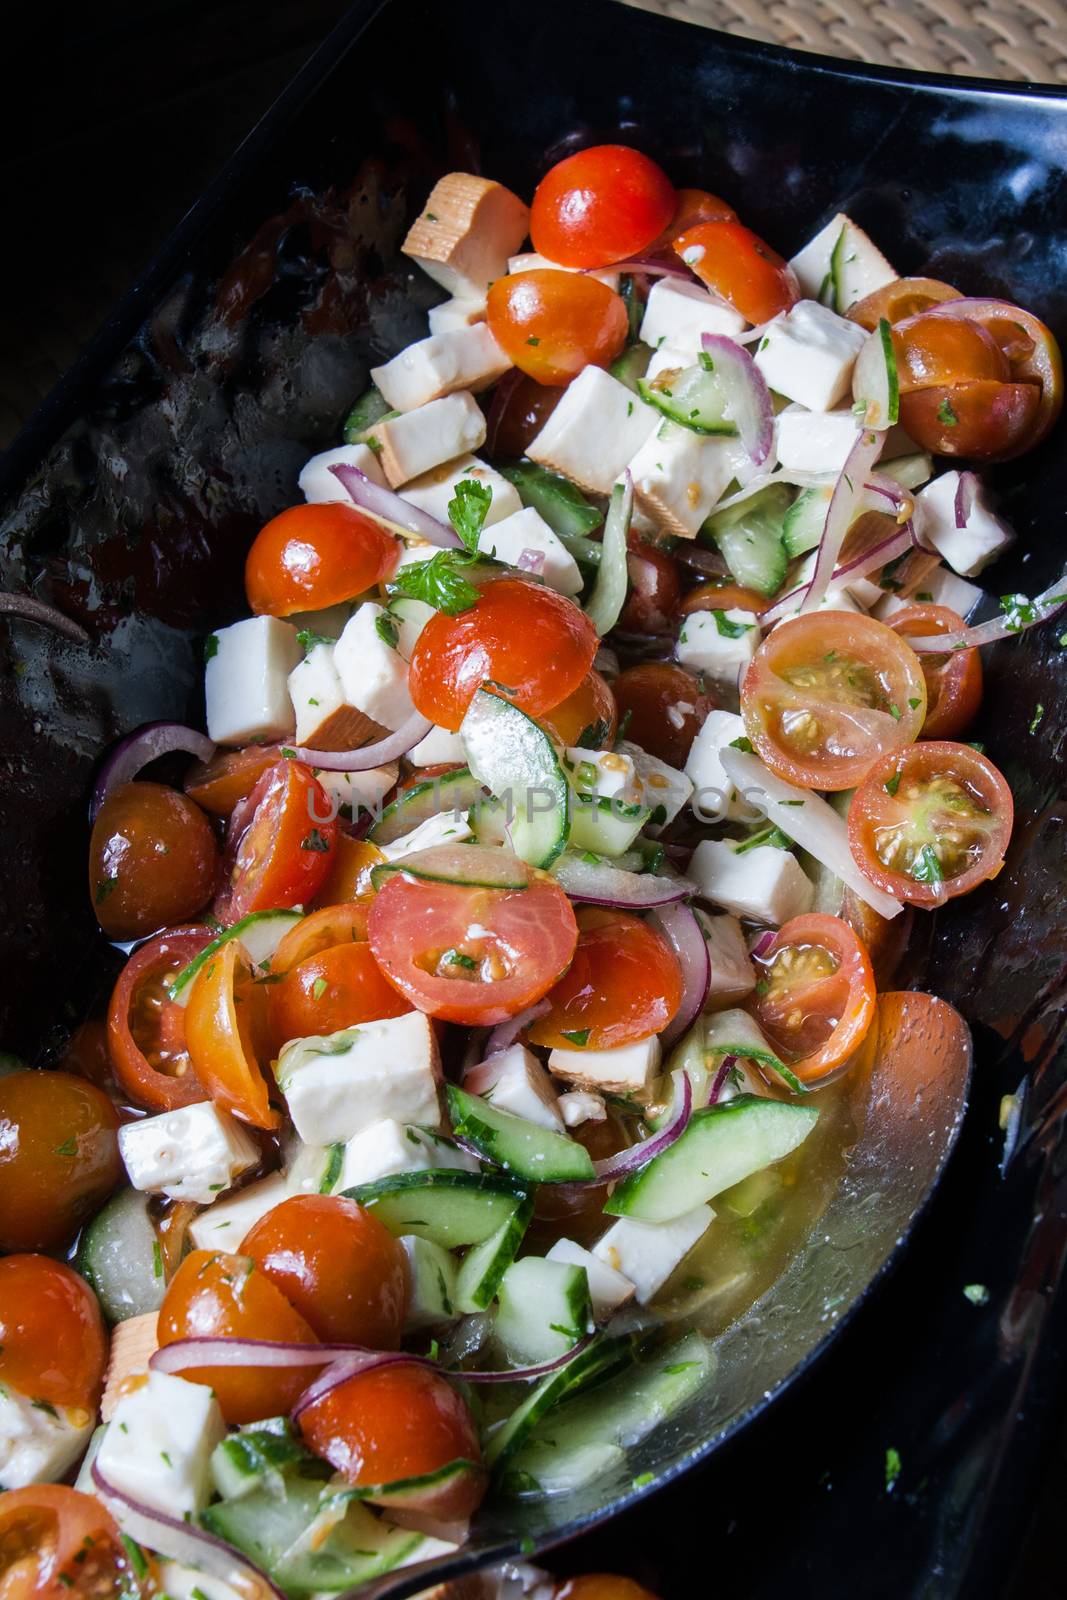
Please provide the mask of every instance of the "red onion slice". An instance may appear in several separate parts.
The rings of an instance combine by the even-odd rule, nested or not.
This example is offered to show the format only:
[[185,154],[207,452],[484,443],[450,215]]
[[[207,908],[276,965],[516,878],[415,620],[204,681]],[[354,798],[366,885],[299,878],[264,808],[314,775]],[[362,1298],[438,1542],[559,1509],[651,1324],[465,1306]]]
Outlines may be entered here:
[[[706,1103],[709,1107],[717,1104],[730,1071],[737,1061],[736,1055],[727,1055],[723,1058],[712,1082]],[[771,933],[770,938],[772,942],[775,936]]]
[[552,1009],[550,1001],[546,998],[538,1001],[515,1016],[499,1024],[491,1032],[486,1043],[485,1060],[500,1053],[514,1044],[526,1027]]
[[554,868],[554,875],[571,900],[582,903],[606,906],[617,909],[638,909],[665,906],[688,897],[692,886],[682,879],[626,871],[606,862],[586,862],[579,855],[561,860]]
[[674,1073],[674,1084],[671,1114],[663,1126],[647,1140],[594,1163],[596,1178],[569,1186],[576,1189],[601,1184],[610,1179],[617,1179],[641,1169],[671,1146],[684,1132],[691,1118],[693,1106],[692,1085],[687,1072]]
[[725,414],[737,427],[741,444],[756,467],[762,466],[770,455],[773,444],[773,409],[766,381],[747,350],[727,336],[705,333],[702,337],[702,349],[712,358],[723,377],[730,395]]
[[957,529],[965,529],[974,507],[977,489],[980,481],[973,471],[963,471],[959,473],[954,500],[954,521]]
[[282,752],[285,757],[328,771],[364,771],[387,763],[407,753],[424,738],[433,726],[431,720],[416,712],[397,730],[380,741],[349,751],[328,751],[296,746],[284,746]]
[[750,948],[751,958],[758,959],[765,955],[773,945],[777,936],[777,930],[768,929],[761,933],[756,939]]
[[649,256],[647,257],[634,257],[623,261],[613,262],[606,266],[582,269],[583,274],[608,271],[655,276],[677,277],[693,282],[696,275],[678,258],[672,260],[665,257]]
[[560,1356],[532,1367],[486,1371],[444,1370],[446,1375],[461,1379],[465,1382],[494,1384],[512,1382],[533,1382],[565,1365],[590,1344],[596,1335],[591,1333],[585,1335]]
[[912,524],[909,522],[850,560],[835,567],[832,580],[836,584],[849,578],[856,579],[884,566],[913,547],[915,543]]
[[146,764],[165,754],[181,751],[207,763],[214,754],[216,747],[207,736],[185,725],[175,722],[158,721],[142,725],[113,746],[103,764],[94,789],[90,809],[90,819],[94,820],[108,794],[119,785],[133,780]]
[[149,1359],[149,1369],[173,1375],[189,1369],[207,1366],[255,1366],[271,1368],[288,1368],[304,1366],[323,1366],[337,1359],[368,1354],[362,1346],[292,1343],[219,1336],[203,1336],[178,1340],[157,1349]]
[[1050,619],[1067,604],[1067,571],[1055,584],[1031,601],[1025,596],[1012,596],[1003,598],[1015,604],[1002,615],[952,633],[907,638],[908,646],[917,652],[942,653],[959,649],[981,646],[1016,636]]
[[854,519],[865,488],[867,475],[878,458],[884,441],[882,435],[872,430],[863,429],[849,452],[833,492],[810,584],[800,607],[802,612],[817,608],[830,585],[844,540]]
[[462,541],[453,529],[404,499],[396,493],[372,482],[362,471],[348,463],[339,463],[331,466],[330,471],[336,476],[355,505],[392,525],[442,548],[463,548]]
[[546,556],[544,551],[535,549],[524,548],[520,553],[516,563],[517,569],[537,575],[542,573],[545,563]]
[[300,1396],[291,1412],[292,1421],[298,1422],[302,1414],[325,1398],[336,1389],[357,1375],[397,1364],[406,1364],[433,1367],[433,1363],[426,1358],[401,1352],[384,1352],[364,1351],[338,1357],[326,1369]]
[[79,643],[89,643],[89,635],[81,625],[55,608],[30,596],[0,591],[0,614],[7,615],[50,628]]
[[673,904],[659,907],[652,919],[669,943],[679,963],[683,981],[682,997],[677,1013],[662,1034],[663,1043],[670,1044],[685,1033],[702,1010],[707,1000],[711,979],[711,964],[708,946],[696,915],[688,905]]

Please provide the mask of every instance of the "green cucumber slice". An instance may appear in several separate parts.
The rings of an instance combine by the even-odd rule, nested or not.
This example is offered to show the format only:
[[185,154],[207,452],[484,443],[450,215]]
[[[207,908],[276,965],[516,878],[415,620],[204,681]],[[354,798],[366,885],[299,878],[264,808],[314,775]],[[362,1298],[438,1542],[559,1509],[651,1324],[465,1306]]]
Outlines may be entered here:
[[517,490],[524,507],[533,506],[575,557],[589,565],[598,565],[600,557],[600,546],[588,538],[604,521],[603,514],[588,502],[580,490],[566,478],[530,461],[524,460],[516,464],[501,466],[499,470]]
[[794,1150],[811,1132],[820,1114],[816,1107],[752,1096],[739,1096],[731,1101],[695,1112],[683,1134],[673,1145],[619,1185],[604,1206],[605,1213],[650,1222],[666,1221],[681,1216]]
[[592,593],[585,605],[586,612],[601,638],[617,624],[626,601],[629,586],[628,557],[628,535],[633,513],[633,485],[627,473],[626,481],[613,487],[602,540],[602,558]]
[[279,1416],[242,1427],[222,1440],[212,1453],[209,1466],[216,1491],[225,1499],[235,1499],[265,1487],[276,1495],[284,1493],[284,1473],[298,1469],[306,1476],[329,1478],[329,1467],[317,1461],[300,1439],[288,1418]]
[[467,1314],[487,1309],[495,1297],[506,1273],[511,1267],[533,1215],[534,1201],[532,1194],[519,1204],[511,1216],[486,1240],[470,1250],[459,1267],[456,1283],[456,1301],[458,1309]]
[[510,1112],[499,1110],[486,1099],[472,1095],[452,1084],[446,1084],[446,1100],[455,1135],[472,1146],[486,1159],[522,1180],[539,1183],[558,1183],[587,1180],[595,1176],[592,1160],[584,1147],[578,1141]]
[[609,373],[633,392],[638,393],[638,385],[645,377],[653,352],[649,346],[636,342],[628,346],[623,352],[609,367]]
[[480,688],[475,695],[459,729],[471,773],[508,807],[508,829],[515,855],[534,866],[548,868],[563,850],[569,837],[567,780],[553,741],[542,727],[513,704]]
[[413,1234],[449,1248],[481,1244],[497,1231],[527,1199],[527,1190],[504,1175],[477,1174],[455,1169],[433,1170],[395,1175],[343,1191],[345,1196],[371,1209],[394,1236]]
[[848,244],[848,222],[846,218],[831,252],[827,277],[829,293],[825,302],[835,311],[842,315],[846,307],[845,260]]
[[652,380],[637,379],[637,391],[641,398],[671,421],[703,435],[722,436],[737,436],[737,424],[726,417],[726,409],[730,402],[729,388],[708,357],[708,365],[701,363],[678,370],[665,371]]
[[784,581],[788,565],[788,557],[783,540],[783,523],[791,502],[791,492],[784,484],[770,484],[761,491],[728,510],[712,514],[702,526],[701,535],[705,542],[712,541],[718,546],[735,580],[741,585],[755,590],[766,598],[775,594]]
[[509,1266],[500,1283],[494,1333],[510,1360],[517,1366],[537,1365],[563,1355],[595,1328],[587,1272],[582,1266],[530,1256]]
[[782,526],[782,538],[787,556],[791,559],[804,554],[817,546],[822,537],[827,513],[833,490],[833,485],[802,490],[787,511]]
[[414,1331],[454,1320],[458,1314],[456,1291],[457,1269],[454,1257],[444,1248],[428,1239],[414,1235],[402,1236],[400,1241],[408,1258],[411,1291],[405,1321],[405,1331]]
[[570,799],[570,841],[574,849],[616,858],[628,851],[652,814],[650,808],[637,805],[624,805],[613,797],[582,797],[573,792]]
[[395,595],[386,606],[386,614],[395,624],[396,632],[395,647],[405,660],[409,660],[421,631],[436,613],[435,608],[426,602],[410,596]]
[[452,771],[427,779],[408,788],[387,806],[366,836],[378,846],[392,843],[431,817],[442,813],[463,812],[483,799],[483,788],[466,767],[458,767]]
[[879,461],[877,469],[880,474],[891,478],[905,489],[916,489],[927,483],[933,475],[933,461],[929,454],[922,452],[917,452],[899,456],[887,461]]
[[883,317],[860,351],[854,367],[852,388],[857,410],[863,406],[862,420],[864,426],[883,431],[899,421],[899,388],[897,364],[890,323]]
[[286,1185],[292,1194],[309,1193],[331,1194],[341,1174],[345,1148],[343,1143],[320,1146],[307,1144],[294,1138],[291,1154],[286,1157]]
[[390,408],[377,387],[372,385],[354,404],[348,414],[343,425],[343,439],[346,444],[368,443],[368,435],[376,424],[399,414]]
[[488,1440],[485,1451],[486,1464],[500,1472],[523,1446],[544,1417],[559,1401],[591,1383],[630,1365],[635,1360],[636,1348],[633,1338],[598,1336],[577,1353],[572,1360],[540,1381]]
[[191,983],[219,948],[233,939],[238,938],[256,970],[266,970],[277,947],[286,933],[302,919],[302,913],[294,910],[277,909],[252,912],[221,932],[185,967],[179,971],[167,986],[171,999],[182,1005],[187,1004]]
[[741,1008],[730,1008],[704,1018],[704,1047],[707,1056],[713,1059],[713,1072],[727,1055],[753,1060],[776,1074],[794,1093],[805,1094],[809,1091],[787,1065],[770,1050],[768,1043],[757,1023]]
[[401,874],[424,881],[482,888],[521,891],[529,887],[530,877],[525,866],[512,851],[473,844],[437,844],[402,857],[394,862],[380,863],[372,869],[372,884],[379,889],[392,875]]
[[74,1265],[93,1288],[108,1320],[114,1323],[159,1310],[166,1287],[159,1241],[147,1209],[147,1195],[128,1187],[114,1195],[86,1227],[79,1243]]

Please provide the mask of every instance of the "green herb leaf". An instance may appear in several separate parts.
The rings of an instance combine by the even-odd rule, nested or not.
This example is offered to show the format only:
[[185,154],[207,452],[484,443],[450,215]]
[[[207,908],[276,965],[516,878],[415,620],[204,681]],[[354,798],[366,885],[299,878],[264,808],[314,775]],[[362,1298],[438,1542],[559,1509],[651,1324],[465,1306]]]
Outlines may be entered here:
[[76,1140],[73,1136],[69,1136],[63,1143],[56,1147],[54,1153],[57,1155],[65,1157],[74,1157],[77,1152]]
[[391,586],[396,593],[420,600],[449,615],[459,614],[476,604],[480,596],[479,590],[465,575],[465,571],[475,565],[477,559],[474,554],[455,550],[441,550],[428,560],[408,565],[398,571]]
[[895,1448],[890,1447],[886,1449],[885,1462],[885,1485],[887,1492],[892,1492],[901,1473],[902,1465],[900,1454]]
[[375,619],[375,630],[378,636],[388,647],[396,649],[398,643],[399,633],[396,620],[386,612],[381,612]]
[[957,414],[946,396],[941,402],[937,411],[937,419],[943,426],[954,427],[958,425],[959,419]]
[[319,645],[333,645],[336,641],[332,638],[309,629],[298,630],[297,639],[306,656]]
[[966,1299],[973,1305],[980,1307],[986,1305],[990,1298],[990,1292],[985,1284],[974,1283],[964,1286],[963,1293]]
[[724,637],[736,639],[751,631],[754,625],[737,623],[729,619],[723,610],[712,610],[711,614],[714,619],[718,633]]
[[323,977],[319,977],[313,983],[312,988],[313,998],[316,1000],[320,999],[325,992],[327,987],[327,980]]
[[750,740],[745,736],[741,736],[730,742],[730,748],[734,748],[746,753],[753,753],[753,747]]
[[884,791],[894,797],[897,793],[901,779],[901,771],[898,769],[884,784]]
[[331,845],[318,828],[313,827],[301,841],[300,849],[316,853],[329,853]]
[[492,487],[472,479],[463,479],[455,485],[454,495],[447,508],[449,521],[469,552],[477,553],[480,534],[489,511],[492,499]]
[[218,636],[212,632],[204,641],[203,656],[205,663],[213,659],[217,654],[219,646]]
[[562,1030],[562,1036],[577,1048],[582,1048],[587,1044],[590,1036],[591,1029],[570,1031]]
[[1045,709],[1043,704],[1038,702],[1035,708],[1034,714],[1029,725],[1029,733],[1034,734],[1043,719],[1045,713]]
[[911,867],[910,876],[918,883],[934,884],[943,882],[943,874],[938,856],[933,846],[926,843],[919,852]]

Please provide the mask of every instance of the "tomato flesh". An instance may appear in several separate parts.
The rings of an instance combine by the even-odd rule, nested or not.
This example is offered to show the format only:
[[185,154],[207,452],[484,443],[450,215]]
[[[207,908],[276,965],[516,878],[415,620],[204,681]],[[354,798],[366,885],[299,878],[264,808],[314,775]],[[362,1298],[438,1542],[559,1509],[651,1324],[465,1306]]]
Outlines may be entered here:
[[282,759],[280,745],[257,745],[234,750],[219,750],[207,763],[197,762],[185,777],[185,792],[204,810],[214,816],[229,817],[238,803],[250,795],[263,773]]
[[[968,727],[979,709],[983,688],[983,672],[978,648],[968,648],[941,655],[924,652],[919,657],[927,687],[927,713],[921,737],[936,739],[955,738]],[[888,620],[892,629],[906,638],[957,632],[965,626],[963,619],[948,607],[919,603],[895,612]]]
[[207,1095],[193,1068],[186,1041],[184,1008],[170,998],[167,983],[201,952],[212,936],[206,928],[188,928],[166,933],[140,947],[128,960],[112,994],[108,1016],[108,1047],[112,1067],[120,1084],[136,1105],[158,1112],[203,1100]]
[[580,745],[597,749],[608,747],[615,737],[617,726],[617,708],[612,690],[606,679],[594,668],[573,693],[538,719],[565,749]]
[[276,1050],[291,1039],[316,1035],[326,1035],[370,1021],[403,1015],[411,1009],[409,1003],[384,977],[367,942],[339,944],[298,963],[271,985],[269,999],[271,1034]]
[[791,267],[756,234],[736,220],[718,220],[700,223],[685,230],[673,242],[674,250],[698,277],[751,323],[760,324],[787,310],[801,298],[799,284]]
[[60,1484],[39,1484],[0,1493],[0,1595],[5,1600],[110,1600],[120,1593],[133,1594],[139,1589],[113,1518],[97,1498]]
[[106,798],[93,825],[89,854],[89,890],[97,920],[110,938],[125,941],[151,934],[165,926],[191,918],[205,906],[215,889],[219,866],[219,850],[208,818],[190,798],[162,784],[140,782],[118,785]]
[[904,277],[878,289],[849,308],[845,315],[870,332],[876,331],[882,318],[894,325],[927,310],[934,305],[962,297],[959,291],[942,281],[918,277]]
[[660,1033],[669,1025],[682,999],[682,976],[677,959],[662,935],[635,915],[589,907],[578,911],[579,938],[569,970],[548,994],[550,1010],[531,1025],[527,1037],[534,1043],[550,1049],[612,1049]]
[[278,1116],[270,1106],[267,1086],[258,1062],[267,1056],[267,988],[256,979],[238,938],[222,944],[200,969],[190,987],[185,1026],[187,1044],[195,1075],[217,1105],[256,1127],[270,1131],[278,1125]]
[[809,913],[790,920],[780,929],[765,953],[756,961],[762,976],[755,997],[756,1017],[776,1052],[804,1082],[816,1082],[842,1065],[861,1044],[874,1019],[876,1004],[875,981],[868,953],[851,927],[839,918],[819,913]]
[[587,365],[605,367],[620,353],[627,339],[629,325],[626,307],[618,294],[594,277],[551,269],[539,268],[498,278],[490,288],[487,301],[487,321],[494,338],[519,370],[549,389],[567,386]]
[[248,601],[253,613],[283,617],[302,611],[314,611],[356,598],[392,574],[401,552],[397,540],[370,517],[343,501],[313,503],[292,507],[268,522],[253,542],[246,561],[245,578]]
[[621,725],[625,719],[626,736],[649,754],[677,768],[683,767],[692,743],[716,701],[700,680],[681,667],[668,663],[645,663],[623,670],[611,684]]
[[95,1294],[83,1278],[66,1265],[40,1254],[13,1254],[0,1259],[0,1383],[7,1383],[21,1394],[52,1405],[83,1410],[87,1421],[99,1402],[107,1360],[107,1336]]
[[623,260],[651,244],[669,224],[677,206],[675,192],[666,172],[642,153],[622,145],[599,145],[575,153],[554,165],[537,186],[531,207],[530,230],[535,250],[551,261],[573,268],[596,268]]
[[25,1069],[0,1077],[0,1251],[60,1250],[69,1243],[78,1228],[96,1212],[122,1179],[123,1169],[117,1143],[118,1116],[106,1094],[84,1079],[67,1073]]
[[221,920],[230,924],[254,911],[306,905],[312,901],[330,872],[340,825],[323,787],[304,763],[284,759],[262,773],[245,806],[246,816],[239,820],[235,813],[227,846],[227,881],[215,909]]

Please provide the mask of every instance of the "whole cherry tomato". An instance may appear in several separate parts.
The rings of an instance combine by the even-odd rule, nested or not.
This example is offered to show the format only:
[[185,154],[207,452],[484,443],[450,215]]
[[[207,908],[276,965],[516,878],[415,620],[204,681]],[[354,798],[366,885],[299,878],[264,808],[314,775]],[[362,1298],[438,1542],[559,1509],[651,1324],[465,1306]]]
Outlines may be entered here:
[[[956,738],[968,727],[979,709],[983,687],[983,676],[980,653],[977,648],[967,648],[940,655],[923,652],[919,657],[927,687],[927,716],[922,728],[922,737],[935,739]],[[964,620],[948,607],[926,604],[908,606],[892,614],[888,621],[891,628],[906,638],[954,632],[964,627]]]
[[643,250],[665,229],[675,211],[676,194],[664,170],[637,150],[621,145],[599,145],[576,153],[553,166],[536,189],[531,208],[531,237],[535,250],[550,260],[571,268],[593,268],[606,266]]
[[630,589],[617,626],[623,631],[654,635],[667,631],[672,625],[681,598],[681,581],[678,563],[667,553],[647,544],[639,544],[628,550],[627,561]]
[[1042,395],[1037,385],[989,380],[972,380],[950,385],[937,385],[912,391],[900,397],[900,422],[917,444],[936,454],[980,460],[1007,459],[1029,448],[1036,435]]
[[487,321],[492,334],[516,367],[543,386],[564,387],[588,365],[607,366],[620,353],[628,336],[628,314],[620,296],[594,277],[551,269],[536,269],[499,278],[490,287],[487,303]]
[[0,1077],[0,1251],[59,1250],[68,1244],[79,1227],[100,1208],[122,1178],[123,1169],[117,1143],[118,1115],[105,1095],[86,1080],[66,1073],[23,1069]]
[[270,987],[270,1016],[271,1036],[276,1050],[293,1038],[326,1035],[372,1021],[402,1015],[412,1009],[407,999],[389,983],[379,967],[368,943],[347,943],[334,946],[295,965]]
[[186,1043],[185,1008],[170,997],[168,983],[202,951],[212,936],[206,927],[176,929],[144,944],[130,956],[113,991],[108,1012],[108,1047],[111,1064],[121,1087],[135,1104],[151,1111],[165,1111],[204,1100],[207,1095],[193,1068]]
[[928,313],[914,316],[898,326],[892,335],[897,364],[898,386],[901,395],[938,385],[950,385],[979,379],[1006,382],[1010,376],[1009,363],[1000,346],[980,323]]
[[0,1594],[7,1600],[109,1600],[120,1594],[136,1594],[138,1583],[114,1520],[97,1497],[57,1484],[37,1484],[0,1494]]
[[754,999],[757,1018],[775,1051],[805,1083],[821,1079],[846,1061],[861,1044],[874,1019],[876,1002],[875,981],[867,951],[851,927],[839,918],[819,913],[811,913],[791,919],[775,935],[772,943],[757,960],[761,976]]
[[674,214],[662,233],[641,252],[645,257],[666,254],[671,250],[674,240],[689,229],[705,222],[736,220],[736,212],[728,203],[710,192],[698,189],[681,189],[676,192]]
[[251,964],[238,939],[230,939],[209,956],[191,984],[186,1007],[185,1038],[195,1074],[207,1092],[218,1106],[256,1127],[270,1131],[278,1126],[278,1114],[270,1106],[267,1085],[258,1062],[269,1057],[269,1042],[266,987],[256,980]]
[[686,230],[674,240],[674,250],[699,278],[751,323],[760,324],[787,310],[801,298],[800,289],[794,272],[787,262],[754,233],[735,219],[700,223]]
[[245,578],[248,601],[254,613],[284,617],[298,612],[318,610],[356,598],[392,574],[399,559],[400,547],[395,537],[359,509],[339,501],[314,503],[292,507],[267,523],[253,542],[246,561]]
[[87,1422],[99,1403],[107,1360],[107,1338],[97,1298],[83,1277],[62,1263],[38,1254],[13,1254],[0,1259],[0,1379],[21,1394],[54,1406],[81,1410]]
[[264,772],[282,759],[280,745],[256,745],[238,749],[219,749],[209,761],[195,763],[186,776],[184,787],[189,796],[204,810],[215,816],[228,817],[239,802],[247,798]]
[[294,760],[282,760],[262,774],[246,804],[247,820],[239,827],[235,816],[227,843],[226,882],[215,910],[224,922],[231,923],[254,911],[308,905],[329,875],[339,827],[325,790],[307,766]]
[[539,719],[564,748],[583,744],[588,748],[604,748],[610,745],[615,735],[617,724],[616,704],[610,685],[600,673],[593,668],[575,691],[548,712],[542,713]]
[[569,969],[547,996],[551,1009],[531,1025],[526,1033],[532,1043],[548,1048],[597,1050],[614,1048],[657,1034],[667,1027],[678,1009],[682,993],[682,977],[678,961],[667,942],[652,926],[629,914],[587,906],[578,911],[578,943]]
[[219,869],[219,850],[208,818],[190,798],[166,786],[145,781],[118,785],[106,798],[93,825],[89,854],[89,890],[98,923],[115,940],[136,939],[193,916],[208,903],[216,886]]
[[699,680],[681,667],[668,663],[651,662],[627,668],[616,677],[611,685],[617,706],[621,725],[624,719],[626,736],[650,754],[675,767],[683,767],[696,734],[717,702]]

